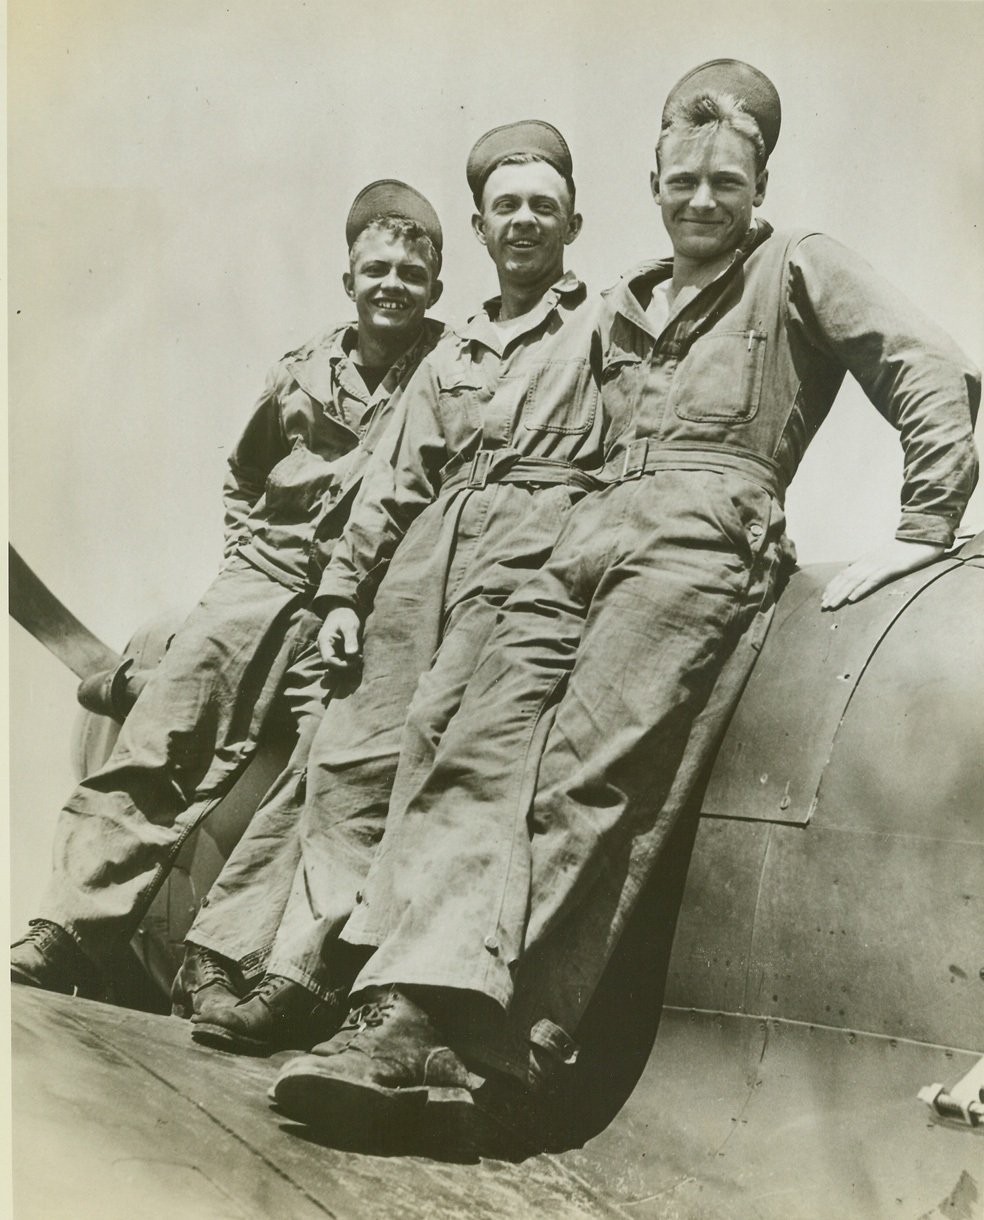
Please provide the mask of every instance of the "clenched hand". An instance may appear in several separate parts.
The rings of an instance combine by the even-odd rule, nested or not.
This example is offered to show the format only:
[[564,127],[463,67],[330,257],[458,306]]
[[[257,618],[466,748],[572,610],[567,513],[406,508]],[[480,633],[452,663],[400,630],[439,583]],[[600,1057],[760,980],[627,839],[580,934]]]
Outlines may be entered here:
[[351,675],[356,669],[361,659],[361,622],[356,612],[349,607],[338,606],[328,612],[318,636],[318,645],[323,660],[327,668],[329,679],[334,681]]

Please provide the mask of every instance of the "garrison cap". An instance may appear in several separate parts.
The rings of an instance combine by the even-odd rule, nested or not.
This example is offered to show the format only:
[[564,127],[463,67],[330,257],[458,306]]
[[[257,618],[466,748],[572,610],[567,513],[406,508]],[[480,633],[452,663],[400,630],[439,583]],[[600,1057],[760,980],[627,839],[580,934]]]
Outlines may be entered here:
[[441,225],[435,210],[426,198],[412,187],[398,180],[386,179],[375,181],[363,188],[355,198],[347,218],[345,231],[347,243],[350,249],[359,235],[372,220],[383,217],[397,217],[406,219],[418,224],[432,242],[439,256],[442,252],[443,236]]
[[567,144],[560,132],[549,123],[538,120],[524,120],[491,129],[478,139],[469,155],[466,168],[467,181],[474,197],[478,196],[490,174],[502,160],[510,156],[522,154],[534,154],[552,165],[567,181],[572,179],[572,157]]
[[670,106],[700,94],[717,92],[729,94],[741,102],[746,110],[757,122],[762,135],[767,155],[771,154],[777,142],[781,121],[781,109],[779,96],[772,82],[759,70],[744,62],[732,59],[716,59],[702,64],[685,74],[670,91],[663,112],[664,125]]

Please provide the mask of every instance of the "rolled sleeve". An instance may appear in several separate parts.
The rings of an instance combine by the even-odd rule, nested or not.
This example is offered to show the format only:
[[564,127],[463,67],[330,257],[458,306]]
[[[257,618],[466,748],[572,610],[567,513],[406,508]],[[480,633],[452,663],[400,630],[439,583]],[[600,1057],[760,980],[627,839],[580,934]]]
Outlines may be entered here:
[[810,342],[823,349],[851,372],[875,407],[899,433],[904,457],[901,518],[896,536],[902,540],[950,546],[978,477],[978,457],[972,434],[981,396],[981,374],[946,334],[856,255],[825,235],[812,234],[799,241],[791,262],[789,288],[791,313],[799,318]]

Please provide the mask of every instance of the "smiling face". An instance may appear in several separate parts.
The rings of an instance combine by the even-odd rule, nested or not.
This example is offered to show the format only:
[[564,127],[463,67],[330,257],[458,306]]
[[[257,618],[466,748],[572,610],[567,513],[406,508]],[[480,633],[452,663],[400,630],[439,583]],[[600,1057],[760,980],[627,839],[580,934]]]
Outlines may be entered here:
[[549,163],[536,161],[516,164],[502,164],[492,171],[483,188],[481,213],[473,216],[473,226],[479,239],[487,248],[497,268],[501,288],[516,287],[527,291],[541,286],[544,291],[564,273],[564,247],[575,239],[581,227],[581,216],[572,210],[569,190],[562,176]]
[[768,175],[766,170],[756,173],[755,147],[747,138],[725,126],[716,126],[694,135],[669,135],[661,144],[659,174],[652,174],[652,189],[673,246],[675,260],[695,265],[713,262],[732,254],[750,227],[754,207],[760,205],[764,198]]
[[440,294],[440,284],[436,277],[436,268],[423,250],[420,242],[406,239],[381,230],[368,230],[357,239],[352,252],[350,270],[343,275],[345,292],[356,305],[360,334],[371,335],[390,342],[402,338],[411,341],[422,325],[426,309],[435,302]]

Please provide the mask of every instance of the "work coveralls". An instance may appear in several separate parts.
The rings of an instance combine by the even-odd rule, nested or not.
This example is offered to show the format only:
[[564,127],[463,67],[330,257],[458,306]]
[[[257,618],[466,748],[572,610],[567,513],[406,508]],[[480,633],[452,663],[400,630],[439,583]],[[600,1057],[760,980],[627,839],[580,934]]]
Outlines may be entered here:
[[551,559],[505,603],[458,711],[403,816],[392,816],[358,910],[343,934],[350,943],[379,946],[353,986],[430,985],[486,996],[508,1010],[508,1026],[454,1043],[486,1064],[526,1077],[531,1041],[562,1061],[577,1053],[572,1036],[647,877],[715,745],[747,674],[747,666],[725,666],[743,636],[760,634],[774,601],[786,487],[849,370],[902,439],[905,465],[899,538],[948,546],[977,477],[972,431],[981,378],[950,340],[854,255],[821,233],[777,234],[760,221],[728,269],[656,331],[645,312],[656,284],[672,275],[671,261],[642,266],[606,294],[611,316],[602,387],[613,440],[604,474],[612,485],[585,497],[569,515]]
[[346,325],[285,356],[274,368],[250,421],[230,458],[225,488],[226,561],[215,581],[177,633],[121,729],[117,745],[106,764],[82,782],[65,805],[56,826],[53,871],[39,914],[67,929],[91,958],[107,966],[133,933],[187,836],[213,808],[255,751],[258,736],[283,697],[294,727],[314,723],[322,710],[321,669],[314,643],[319,623],[309,607],[325,562],[344,524],[366,462],[421,357],[435,345],[444,327],[428,320],[420,338],[371,394],[351,358],[358,332]]
[[[270,870],[271,849],[292,815],[280,799],[258,814],[222,874],[189,938],[237,961],[247,977],[266,968],[326,998],[338,982],[324,962],[353,908],[383,828],[404,740],[401,783],[412,784],[454,711],[501,604],[524,576],[544,563],[573,502],[595,483],[584,472],[601,467],[604,429],[600,398],[601,345],[597,325],[599,303],[570,272],[554,285],[505,340],[493,323],[499,302],[489,302],[458,336],[447,338],[421,366],[393,431],[393,461],[374,460],[318,592],[320,606],[349,605],[366,615],[361,683],[347,698],[333,697],[311,747],[299,829],[302,859],[273,948],[267,938],[280,880]],[[412,737],[402,736],[409,712]],[[230,864],[238,873],[234,886],[228,879]]]

